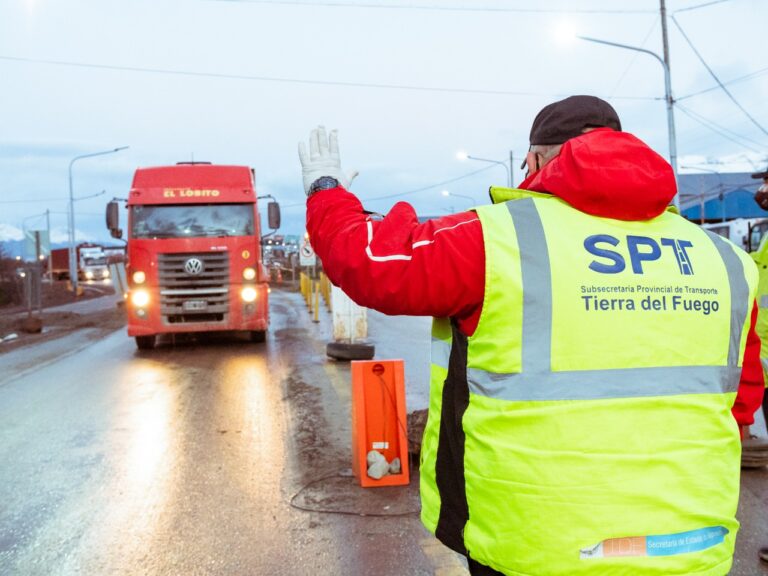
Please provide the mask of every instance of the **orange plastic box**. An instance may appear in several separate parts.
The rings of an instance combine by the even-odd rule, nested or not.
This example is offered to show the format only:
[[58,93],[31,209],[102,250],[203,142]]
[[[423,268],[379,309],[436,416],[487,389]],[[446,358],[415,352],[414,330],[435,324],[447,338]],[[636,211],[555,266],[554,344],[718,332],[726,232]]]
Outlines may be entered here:
[[[352,462],[353,473],[362,487],[395,486],[409,484],[409,470],[404,375],[404,360],[372,360],[370,361],[355,361],[351,362],[352,378]],[[388,474],[377,480],[367,475],[367,453],[372,450],[378,450],[390,462],[396,457],[400,459],[401,469],[400,474]]]

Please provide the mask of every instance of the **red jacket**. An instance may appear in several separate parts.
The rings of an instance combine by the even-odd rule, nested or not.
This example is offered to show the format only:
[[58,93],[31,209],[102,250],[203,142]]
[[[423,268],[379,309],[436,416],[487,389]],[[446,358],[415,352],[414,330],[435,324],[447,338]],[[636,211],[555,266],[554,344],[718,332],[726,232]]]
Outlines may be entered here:
[[[341,288],[358,304],[392,315],[420,315],[456,318],[461,331],[470,336],[477,327],[485,291],[485,255],[481,224],[475,212],[466,212],[419,223],[412,205],[398,202],[383,219],[372,218],[355,196],[341,188],[315,193],[307,202],[307,228],[313,246],[332,282]],[[676,185],[670,164],[632,135],[607,129],[598,129],[566,142],[558,156],[521,184],[519,188],[555,194],[580,211],[599,216],[627,220],[646,220],[661,214],[675,195]],[[764,389],[762,368],[759,360],[760,341],[755,332],[757,307],[754,306],[739,389],[733,412],[739,425],[752,425],[754,413],[760,405]]]

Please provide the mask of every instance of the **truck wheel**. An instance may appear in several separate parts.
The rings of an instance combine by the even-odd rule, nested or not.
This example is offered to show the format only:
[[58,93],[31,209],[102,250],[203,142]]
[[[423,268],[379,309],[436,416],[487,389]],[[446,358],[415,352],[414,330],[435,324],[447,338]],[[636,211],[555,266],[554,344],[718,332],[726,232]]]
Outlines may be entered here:
[[255,343],[261,343],[265,342],[266,338],[266,331],[251,331],[250,336],[250,340]]
[[152,350],[155,345],[156,335],[149,335],[147,336],[136,336],[135,339],[138,350]]
[[327,343],[326,350],[327,356],[339,360],[369,360],[373,358],[375,352],[375,348],[373,344],[359,343],[348,343],[335,341]]

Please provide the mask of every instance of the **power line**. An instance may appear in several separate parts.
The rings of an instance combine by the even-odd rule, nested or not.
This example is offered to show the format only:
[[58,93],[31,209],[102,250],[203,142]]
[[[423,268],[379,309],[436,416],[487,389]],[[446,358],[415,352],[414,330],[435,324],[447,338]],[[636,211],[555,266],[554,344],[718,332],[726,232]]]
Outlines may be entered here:
[[731,100],[751,121],[755,126],[768,136],[768,131],[761,125],[754,118],[735,98],[720,80],[695,47],[673,14],[672,19],[675,24],[688,44],[700,61],[720,87]]
[[206,1],[270,5],[312,7],[352,8],[361,9],[384,9],[455,12],[527,13],[538,14],[655,14],[654,10],[632,10],[578,9],[554,9],[532,8],[484,7],[450,6],[428,5],[369,3],[329,2],[312,2],[305,0],[204,0]]
[[[550,94],[519,91],[426,86],[395,84],[353,82],[349,81],[314,80],[295,78],[190,71],[156,68],[112,65],[6,56],[0,55],[0,60],[49,65],[104,70],[173,75],[191,77],[205,77],[212,78],[312,85],[416,91],[446,93],[470,94],[504,96],[549,97],[564,98],[571,94]],[[623,96],[613,96],[613,100],[657,100],[657,97]]]
[[373,201],[398,197],[409,195],[439,187],[461,180],[491,169],[495,167],[495,165],[491,165],[465,174],[461,176],[430,185],[404,192],[375,197],[365,198],[364,201]]
[[725,127],[720,125],[715,122],[688,108],[678,104],[679,109],[690,118],[719,135],[727,139],[756,153],[760,153],[761,150],[752,147],[744,143],[745,141],[750,142],[762,148],[763,144],[740,134],[736,133]]
[[[719,125],[712,121],[689,109],[677,103],[677,108],[691,119],[695,121],[726,139],[735,143],[756,153],[760,153],[762,151],[743,143],[744,140],[751,142],[761,147],[764,145],[751,139],[738,134],[726,128]],[[742,139],[738,141],[736,138]]]
[[[443,186],[460,180],[465,179],[480,173],[493,169],[496,165],[492,165],[473,171],[451,179],[419,188],[403,192],[374,197],[359,197],[361,202],[367,202],[388,199],[410,195],[420,192]],[[304,206],[305,202],[285,205],[284,208],[291,208],[299,206]]]
[[[635,51],[630,61],[621,75],[614,88],[612,94],[617,90],[621,84],[636,60],[640,54],[639,52]],[[648,32],[639,47],[644,47],[646,43],[658,24],[660,19],[656,18],[653,22]]]
[[[729,85],[745,81],[764,74],[768,72],[768,67],[767,67],[751,73],[722,83],[725,85]],[[717,85],[680,97],[676,98],[676,102],[683,100],[716,90],[721,86]]]
[[682,8],[674,11],[673,14],[688,11],[694,10],[730,1],[731,0],[712,0],[712,1],[692,6],[686,8]]
[[63,202],[66,200],[62,198],[49,198],[47,199],[41,199],[19,200],[0,200],[0,204],[23,203],[29,203],[50,202],[56,202],[60,201]]
[[761,148],[765,146],[765,142],[760,142],[754,139],[739,133],[731,129],[721,125],[700,113],[678,104],[679,107],[686,110],[690,113],[702,120],[735,137],[744,141],[753,143]]

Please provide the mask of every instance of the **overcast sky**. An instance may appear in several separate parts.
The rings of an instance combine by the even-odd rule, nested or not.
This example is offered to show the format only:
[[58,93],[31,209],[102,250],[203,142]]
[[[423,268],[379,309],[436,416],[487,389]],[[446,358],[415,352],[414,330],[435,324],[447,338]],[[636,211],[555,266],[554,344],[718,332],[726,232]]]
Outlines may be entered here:
[[[562,38],[561,30],[645,48],[662,55],[659,0],[539,0],[334,0],[322,1],[139,0],[0,0],[0,228],[45,227],[39,214],[49,208],[53,230],[65,234],[69,162],[74,156],[129,145],[119,154],[81,160],[73,165],[75,196],[104,195],[76,202],[78,232],[92,238],[105,238],[103,211],[106,199],[127,196],[134,168],[193,159],[255,167],[259,194],[272,193],[283,206],[285,232],[302,232],[304,212],[297,144],[318,122],[339,129],[343,167],[362,172],[353,187],[371,210],[385,212],[398,200],[410,200],[422,214],[442,214],[486,201],[488,185],[506,183],[503,166],[456,158],[457,151],[500,161],[524,156],[530,123],[541,106],[571,94],[594,94],[609,100],[619,112],[624,126],[665,156],[669,155],[662,66],[648,54]],[[675,111],[679,164],[713,170],[752,171],[768,164],[768,2],[761,0],[667,0],[672,84],[678,102]],[[674,22],[672,14],[699,53],[746,113],[719,88]],[[480,169],[477,174],[441,185]],[[443,189],[462,196],[441,196]],[[515,182],[522,180],[516,164]]]

